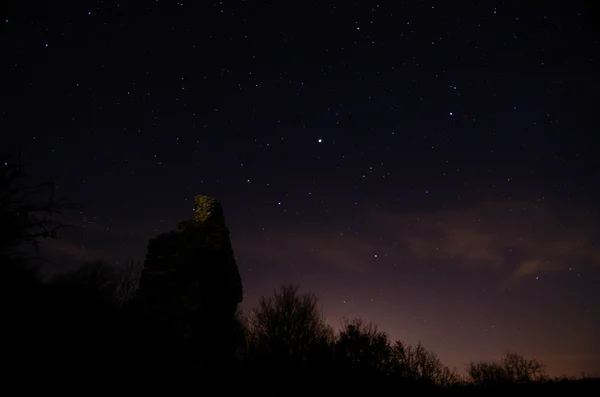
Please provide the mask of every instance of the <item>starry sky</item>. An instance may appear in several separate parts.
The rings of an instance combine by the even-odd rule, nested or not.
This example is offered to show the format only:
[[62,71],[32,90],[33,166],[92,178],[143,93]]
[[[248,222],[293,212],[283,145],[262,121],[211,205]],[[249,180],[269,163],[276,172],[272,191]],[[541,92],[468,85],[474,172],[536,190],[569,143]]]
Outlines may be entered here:
[[600,373],[600,232],[599,228],[600,156],[594,130],[600,85],[596,65],[600,39],[589,2],[482,1],[458,3],[434,0],[394,2],[356,1],[106,1],[64,2],[4,1],[0,23],[0,126],[4,149],[21,148],[35,178],[56,181],[59,195],[81,207],[69,214],[72,228],[59,240],[42,244],[42,252],[55,261],[54,270],[69,269],[85,260],[100,258],[119,265],[131,259],[143,260],[148,239],[193,216],[193,195],[211,195],[222,201],[245,290],[244,310],[284,281],[294,281],[319,296],[327,320],[337,328],[342,317],[361,317],[375,322],[394,339],[423,344],[450,366],[461,368],[470,360],[495,359],[508,349],[542,360],[551,374]]

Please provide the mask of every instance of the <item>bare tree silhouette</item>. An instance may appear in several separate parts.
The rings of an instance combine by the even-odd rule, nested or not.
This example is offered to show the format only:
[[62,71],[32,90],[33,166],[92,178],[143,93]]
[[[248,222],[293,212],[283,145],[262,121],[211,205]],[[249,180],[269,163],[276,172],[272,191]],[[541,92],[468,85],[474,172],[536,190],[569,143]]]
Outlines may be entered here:
[[322,343],[331,339],[333,332],[330,326],[326,324],[318,305],[318,299],[311,293],[300,294],[298,286],[294,284],[284,283],[278,290],[274,290],[271,296],[262,297],[259,301],[259,306],[252,311],[249,317],[249,338],[253,351],[260,355],[267,356],[282,363],[306,361],[314,349]]
[[124,266],[116,271],[116,283],[113,294],[116,304],[121,307],[132,301],[136,294],[138,289],[141,276],[141,272],[143,267],[142,263],[131,260]]
[[53,182],[39,183],[28,182],[29,176],[25,173],[21,154],[0,156],[0,260],[5,266],[11,266],[11,271],[28,272],[31,276],[35,269],[29,268],[25,270],[24,265],[31,265],[31,261],[26,260],[21,253],[24,245],[31,245],[37,250],[40,239],[57,237],[59,230],[68,226],[57,218],[65,218],[64,210],[76,208],[56,198],[55,193],[55,186]]
[[122,307],[127,303],[132,300],[138,288],[141,269],[141,264],[132,260],[121,268],[110,265],[103,260],[97,260],[85,263],[73,271],[55,275],[51,281],[51,284],[63,287],[70,289],[80,295],[84,295],[98,299],[115,306]]
[[420,342],[416,345],[406,345],[399,341],[397,341],[392,348],[391,370],[393,374],[407,380],[417,381],[421,383],[436,385],[445,387],[456,384],[461,380],[455,371],[444,365],[436,354],[427,350]]
[[546,377],[543,364],[534,359],[527,359],[516,353],[508,351],[504,355],[498,362],[472,362],[467,365],[467,372],[470,379],[473,384],[479,386],[490,386],[495,387],[507,385],[521,385],[547,379]]

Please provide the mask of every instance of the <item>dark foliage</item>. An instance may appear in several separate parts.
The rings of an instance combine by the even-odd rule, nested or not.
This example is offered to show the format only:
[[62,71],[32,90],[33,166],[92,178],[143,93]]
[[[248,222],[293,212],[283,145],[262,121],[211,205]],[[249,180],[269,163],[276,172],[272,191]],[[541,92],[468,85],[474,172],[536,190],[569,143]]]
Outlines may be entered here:
[[368,376],[387,375],[389,369],[391,364],[392,354],[387,334],[379,331],[377,325],[370,323],[366,323],[360,319],[355,319],[351,321],[346,320],[343,327],[340,331],[334,345],[334,353],[337,366],[358,376]]
[[115,307],[120,308],[132,300],[137,292],[142,265],[133,261],[129,262],[124,266],[119,268],[112,266],[101,260],[85,263],[74,271],[55,275],[50,282],[51,284],[62,287],[66,290],[70,290],[78,295],[84,296]]

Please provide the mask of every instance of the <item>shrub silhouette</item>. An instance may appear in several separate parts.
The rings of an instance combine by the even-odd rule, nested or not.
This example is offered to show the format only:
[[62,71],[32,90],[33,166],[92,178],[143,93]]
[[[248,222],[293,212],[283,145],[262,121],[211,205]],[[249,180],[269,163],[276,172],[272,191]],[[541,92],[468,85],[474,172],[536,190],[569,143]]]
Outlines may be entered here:
[[75,270],[67,273],[62,273],[55,275],[51,282],[53,284],[71,290],[79,295],[86,295],[92,298],[101,300],[107,303],[112,303],[114,293],[117,283],[117,271],[112,267],[101,260],[85,263]]
[[389,369],[391,357],[391,349],[387,334],[378,330],[378,326],[370,322],[367,323],[357,318],[352,320],[344,320],[344,324],[335,343],[335,353],[336,361],[343,369],[367,376],[384,376]]
[[141,264],[131,261],[121,268],[117,268],[100,259],[95,261],[85,263],[73,271],[64,273],[59,273],[52,278],[51,284],[72,290],[75,294],[85,295],[91,298],[97,299],[111,305],[121,308],[134,297],[139,285],[139,277],[141,269]]
[[415,381],[420,383],[445,387],[457,384],[460,380],[455,371],[443,364],[436,354],[425,349],[421,343],[414,345],[406,345],[397,340],[392,349],[391,370],[392,374],[405,380]]
[[543,365],[534,359],[527,359],[517,353],[511,352],[506,352],[504,356],[498,362],[472,362],[467,365],[467,372],[470,379],[473,384],[479,386],[495,387],[511,385],[522,385],[546,379]]

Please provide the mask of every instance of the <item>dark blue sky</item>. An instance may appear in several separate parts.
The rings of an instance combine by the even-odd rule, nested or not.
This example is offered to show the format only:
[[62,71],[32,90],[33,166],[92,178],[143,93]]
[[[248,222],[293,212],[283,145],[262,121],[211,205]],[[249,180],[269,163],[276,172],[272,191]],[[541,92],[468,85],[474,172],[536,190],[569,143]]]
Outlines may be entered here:
[[222,201],[245,288],[244,308],[252,308],[257,298],[288,279],[317,294],[330,321],[337,327],[341,316],[359,316],[376,322],[395,339],[424,343],[450,365],[460,367],[469,360],[495,358],[509,348],[545,361],[551,373],[600,372],[599,302],[600,260],[598,214],[600,159],[594,133],[600,81],[593,69],[598,59],[599,35],[586,2],[534,5],[508,1],[486,1],[458,6],[436,1],[393,3],[325,1],[250,2],[89,1],[66,5],[17,2],[2,11],[0,42],[1,65],[0,117],[4,148],[22,148],[36,178],[56,180],[61,196],[80,205],[81,210],[71,214],[75,228],[43,249],[65,269],[97,256],[120,264],[131,258],[143,260],[148,239],[191,217],[194,194],[210,194]]

